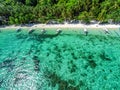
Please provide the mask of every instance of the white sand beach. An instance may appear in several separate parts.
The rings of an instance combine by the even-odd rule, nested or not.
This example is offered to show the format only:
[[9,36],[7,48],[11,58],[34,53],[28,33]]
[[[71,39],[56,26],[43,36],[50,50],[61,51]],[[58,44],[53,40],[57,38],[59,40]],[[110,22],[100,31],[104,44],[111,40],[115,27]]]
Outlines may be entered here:
[[2,29],[17,28],[120,28],[120,25],[112,24],[106,24],[102,25],[96,24],[88,24],[90,25],[82,24],[34,24],[30,26],[25,25],[27,26],[23,26],[19,25],[18,26],[14,25],[8,26],[0,27]]

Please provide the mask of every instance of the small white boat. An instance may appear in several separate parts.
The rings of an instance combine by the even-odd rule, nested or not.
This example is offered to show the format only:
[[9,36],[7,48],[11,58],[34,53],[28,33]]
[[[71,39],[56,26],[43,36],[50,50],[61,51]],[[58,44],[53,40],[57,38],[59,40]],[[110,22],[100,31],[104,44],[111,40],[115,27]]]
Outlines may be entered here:
[[105,34],[107,34],[108,33],[109,35],[109,30],[106,28],[104,28]]
[[31,34],[35,31],[34,29],[30,29],[28,33]]
[[15,30],[17,31],[15,32],[18,32],[23,31],[21,30],[23,29],[19,28]]
[[46,32],[45,28],[44,30],[43,28],[41,31],[41,34],[45,34]]
[[63,31],[61,29],[57,29],[56,32],[56,34],[59,34]]
[[84,29],[84,32],[86,36],[88,35],[88,31],[85,27]]

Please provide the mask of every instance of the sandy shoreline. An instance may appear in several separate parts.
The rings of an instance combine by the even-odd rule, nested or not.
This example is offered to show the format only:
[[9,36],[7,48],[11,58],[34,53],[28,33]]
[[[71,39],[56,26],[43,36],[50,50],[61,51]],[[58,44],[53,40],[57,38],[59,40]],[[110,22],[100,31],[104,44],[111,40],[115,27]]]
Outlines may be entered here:
[[92,24],[88,25],[82,24],[59,24],[53,25],[39,24],[35,24],[31,26],[18,26],[12,25],[10,26],[0,27],[0,29],[5,29],[16,28],[14,29],[19,28],[57,28],[55,29],[60,28],[62,29],[63,28],[114,28],[112,29],[117,28],[115,29],[120,28],[120,25],[110,24],[101,25],[97,24]]

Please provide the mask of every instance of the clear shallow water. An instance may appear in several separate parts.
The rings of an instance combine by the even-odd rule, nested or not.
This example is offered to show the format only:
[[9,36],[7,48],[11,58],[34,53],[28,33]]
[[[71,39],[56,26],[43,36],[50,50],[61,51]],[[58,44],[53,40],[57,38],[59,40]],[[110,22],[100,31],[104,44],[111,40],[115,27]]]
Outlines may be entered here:
[[65,31],[60,35],[56,36],[54,30],[52,31],[48,31],[46,35],[43,36],[39,35],[39,30],[29,35],[27,30],[21,31],[23,32],[18,33],[17,34],[15,30],[3,30],[0,34],[0,90],[119,90],[120,88],[120,44],[119,31],[117,30],[112,30],[110,31],[110,35],[106,35],[102,30],[88,30],[90,31],[88,36],[85,36],[81,30],[75,31],[76,30]]

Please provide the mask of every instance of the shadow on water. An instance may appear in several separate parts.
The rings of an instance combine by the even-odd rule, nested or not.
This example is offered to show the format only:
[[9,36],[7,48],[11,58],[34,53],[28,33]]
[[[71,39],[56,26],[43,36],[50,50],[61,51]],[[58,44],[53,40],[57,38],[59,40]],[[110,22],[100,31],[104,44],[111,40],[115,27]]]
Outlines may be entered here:
[[[20,33],[16,34],[17,39],[24,39],[23,42],[26,40],[31,41],[32,40],[36,40],[42,42],[46,39],[48,39],[46,38],[52,39],[58,36],[74,36],[72,35],[74,34],[34,34],[36,33],[29,34],[25,34]],[[106,36],[97,35],[93,35],[91,34],[86,37],[85,35],[81,34],[80,35],[73,35],[76,36],[80,38],[89,38],[90,41],[92,38],[96,38],[100,40],[105,40],[109,38],[110,39],[118,39],[118,37],[110,36],[106,35]],[[118,34],[117,33],[117,35],[118,35]]]
[[21,33],[17,33],[16,36],[17,39],[25,39],[29,36]]
[[41,42],[41,43],[44,42],[45,39],[50,38],[51,39],[58,36],[60,34],[33,34],[35,33],[31,34],[26,34],[18,33],[17,35],[16,33],[16,38],[18,39],[22,39],[24,40],[20,43],[24,43],[26,40],[29,41],[35,40]]
[[31,34],[27,34],[17,33],[16,35],[17,39],[24,39],[28,37],[32,37],[37,38],[35,37],[44,38],[53,38],[61,34],[37,34],[33,33]]

